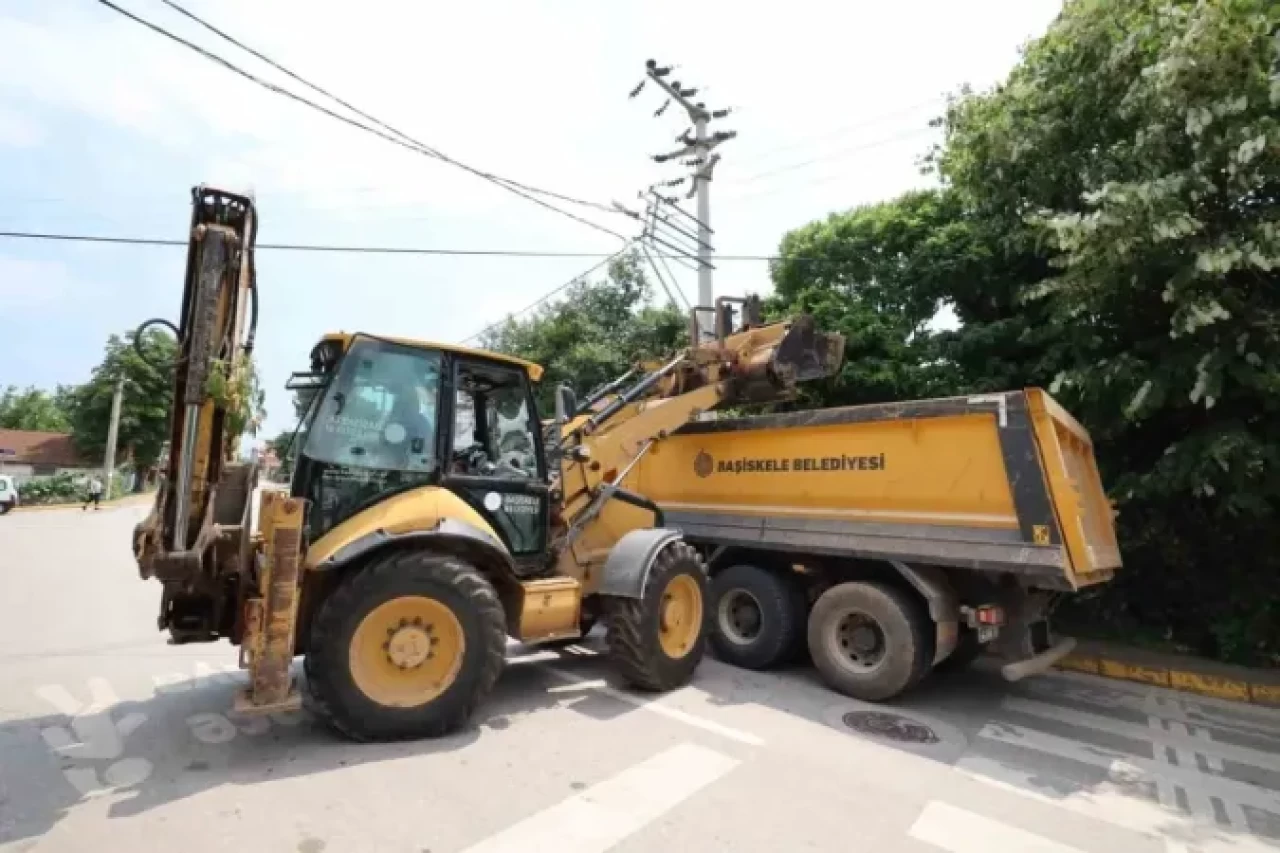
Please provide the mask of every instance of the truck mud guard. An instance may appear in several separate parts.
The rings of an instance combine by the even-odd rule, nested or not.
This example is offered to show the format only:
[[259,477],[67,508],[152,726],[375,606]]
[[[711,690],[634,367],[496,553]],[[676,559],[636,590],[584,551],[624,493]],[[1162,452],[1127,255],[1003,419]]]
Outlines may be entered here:
[[635,529],[622,537],[610,552],[605,564],[598,592],[603,595],[635,599],[642,598],[650,570],[659,553],[669,545],[682,539],[682,534],[676,530],[662,528]]

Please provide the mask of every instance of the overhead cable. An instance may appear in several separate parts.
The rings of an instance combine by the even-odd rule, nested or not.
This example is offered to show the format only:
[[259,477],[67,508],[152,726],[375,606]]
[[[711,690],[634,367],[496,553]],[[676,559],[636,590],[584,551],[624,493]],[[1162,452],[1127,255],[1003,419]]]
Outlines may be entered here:
[[[110,0],[97,0],[103,5],[140,25],[193,51],[210,61],[265,89],[301,104],[348,125],[372,134],[408,150],[453,165],[542,207],[621,240],[629,239],[618,232],[550,204],[531,193],[535,192],[552,195],[549,191],[535,190],[526,191],[528,186],[483,171],[446,155],[397,131],[388,132],[343,115],[307,98],[276,85],[253,74],[224,58],[182,37],[119,6]],[[558,196],[563,200],[580,201],[567,196]],[[326,95],[336,101],[332,95]]]

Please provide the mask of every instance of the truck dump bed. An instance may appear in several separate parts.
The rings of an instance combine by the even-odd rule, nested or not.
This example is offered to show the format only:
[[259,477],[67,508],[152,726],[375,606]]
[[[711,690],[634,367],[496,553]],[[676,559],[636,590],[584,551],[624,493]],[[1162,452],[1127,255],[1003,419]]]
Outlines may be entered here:
[[1018,573],[1029,586],[1068,591],[1109,580],[1121,564],[1111,508],[1103,491],[1088,432],[1043,390],[1030,389],[986,395],[891,403],[692,423],[652,449],[629,479],[629,484],[664,508],[667,525],[681,530],[689,540],[706,544],[878,559]]

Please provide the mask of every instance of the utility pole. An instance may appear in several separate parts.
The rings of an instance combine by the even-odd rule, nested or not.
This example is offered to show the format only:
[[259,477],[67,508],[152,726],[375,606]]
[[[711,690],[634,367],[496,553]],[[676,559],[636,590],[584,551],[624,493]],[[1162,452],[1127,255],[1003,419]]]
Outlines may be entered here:
[[[710,222],[710,185],[720,154],[713,151],[722,143],[736,137],[736,131],[709,131],[711,121],[729,116],[730,109],[710,110],[703,101],[692,101],[698,94],[698,88],[682,86],[681,82],[667,79],[673,70],[673,66],[661,66],[651,58],[646,64],[646,79],[632,91],[632,97],[638,95],[646,82],[650,81],[664,91],[669,99],[654,114],[659,117],[673,101],[686,112],[692,125],[692,136],[687,129],[676,141],[683,144],[682,148],[669,153],[654,155],[653,159],[660,164],[683,157],[682,164],[693,168],[689,179],[692,185],[686,197],[696,197],[697,252],[698,264],[698,307],[712,308],[714,304],[711,231]],[[712,330],[714,320],[703,312],[700,326],[705,336]],[[684,182],[683,178],[666,184],[670,186]]]
[[117,381],[113,394],[110,419],[107,436],[104,464],[105,481],[104,486],[104,499],[110,499],[115,462],[119,422],[121,411],[124,388],[124,380],[122,375]]

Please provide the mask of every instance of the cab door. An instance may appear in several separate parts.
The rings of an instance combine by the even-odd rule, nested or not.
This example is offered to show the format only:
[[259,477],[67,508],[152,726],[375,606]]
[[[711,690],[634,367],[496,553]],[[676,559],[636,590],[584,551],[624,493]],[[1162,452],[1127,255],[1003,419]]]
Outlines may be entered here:
[[519,565],[532,571],[544,565],[548,531],[549,487],[535,404],[528,376],[522,368],[499,363],[459,357],[454,359],[451,385],[444,394],[452,427],[445,438],[447,453],[442,482],[486,518],[503,539]]

